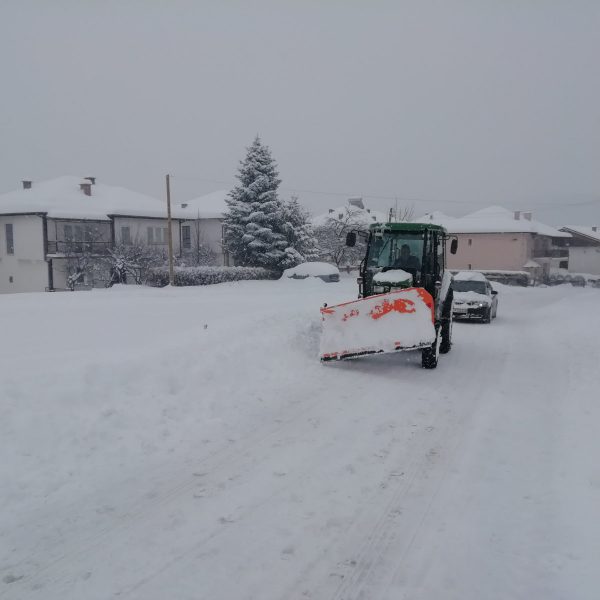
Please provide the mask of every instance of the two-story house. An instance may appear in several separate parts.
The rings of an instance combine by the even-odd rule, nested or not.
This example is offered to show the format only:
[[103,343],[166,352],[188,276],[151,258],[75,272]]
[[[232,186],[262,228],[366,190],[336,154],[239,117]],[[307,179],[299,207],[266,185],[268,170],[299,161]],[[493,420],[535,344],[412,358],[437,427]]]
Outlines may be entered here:
[[491,206],[457,218],[437,213],[425,215],[417,220],[434,222],[443,226],[452,234],[458,238],[458,250],[455,255],[449,254],[449,268],[459,270],[504,271],[529,273],[533,279],[540,280],[547,279],[551,271],[558,268],[567,268],[569,259],[568,243],[571,238],[571,234],[534,220],[531,211],[511,211],[499,206]]
[[[110,278],[107,261],[99,260],[115,246],[141,244],[166,254],[168,241],[165,201],[131,191],[124,188],[100,183],[93,177],[82,178],[67,176],[41,182],[23,181],[21,189],[0,196],[0,293],[44,291],[69,289],[75,272],[78,285],[89,287],[106,285]],[[193,230],[210,243],[218,262],[222,263],[220,212],[212,206],[210,198],[205,202],[200,198],[187,205],[174,204],[172,208],[172,232],[174,253],[181,257],[192,243]],[[82,275],[77,274],[84,261],[94,261],[94,268],[81,268]],[[205,204],[210,208],[206,211],[202,210]]]

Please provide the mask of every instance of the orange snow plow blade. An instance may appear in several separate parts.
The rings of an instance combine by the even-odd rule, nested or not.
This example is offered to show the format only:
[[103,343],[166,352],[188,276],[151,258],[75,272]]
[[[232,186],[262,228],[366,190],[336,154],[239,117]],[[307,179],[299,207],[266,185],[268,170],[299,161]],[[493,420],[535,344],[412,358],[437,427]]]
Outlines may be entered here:
[[408,288],[365,298],[334,306],[326,306],[321,309],[323,331],[321,340],[320,357],[322,361],[347,359],[374,353],[383,353],[422,348],[431,345],[435,340],[434,311],[434,302],[430,294],[423,288]]

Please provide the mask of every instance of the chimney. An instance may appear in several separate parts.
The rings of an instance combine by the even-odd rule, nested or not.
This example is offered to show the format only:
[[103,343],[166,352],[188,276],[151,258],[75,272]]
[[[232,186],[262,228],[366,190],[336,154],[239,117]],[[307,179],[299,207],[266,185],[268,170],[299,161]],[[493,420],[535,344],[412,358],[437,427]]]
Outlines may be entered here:
[[592,226],[592,230],[593,232],[597,232],[598,231],[598,227],[596,226]]
[[83,182],[81,183],[80,184],[80,188],[83,193],[88,196],[91,196],[91,185],[93,185],[89,182]]
[[521,215],[520,211],[514,211],[514,220],[520,220],[520,215]]
[[334,211],[334,209],[329,209],[329,214],[333,213]]
[[532,212],[528,211],[529,212],[523,212],[523,218],[529,221],[533,220],[532,219]]
[[32,185],[32,181],[30,180],[22,180],[22,185],[24,190],[29,189],[31,189]]
[[92,185],[95,185],[96,181],[96,177],[85,177],[84,179],[88,180]]

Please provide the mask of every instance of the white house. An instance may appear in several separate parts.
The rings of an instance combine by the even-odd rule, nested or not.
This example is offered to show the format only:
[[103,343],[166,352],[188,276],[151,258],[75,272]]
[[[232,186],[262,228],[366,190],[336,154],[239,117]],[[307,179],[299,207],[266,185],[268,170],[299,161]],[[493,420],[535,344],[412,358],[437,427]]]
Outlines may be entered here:
[[[70,264],[84,255],[103,256],[115,245],[141,243],[166,252],[168,243],[166,209],[166,202],[123,188],[99,183],[92,177],[65,176],[42,182],[24,181],[21,189],[0,196],[0,293],[62,290],[68,287]],[[212,244],[219,263],[223,263],[217,211],[200,197],[186,206],[174,204],[172,208],[172,235],[175,254],[179,256],[186,252],[184,246],[191,227],[195,227]],[[96,271],[85,275],[86,286],[104,286],[111,274]],[[200,206],[209,205],[210,209],[205,212],[194,208],[196,204]],[[199,215],[207,221],[197,221]]]
[[572,238],[569,243],[569,259],[568,268],[570,272],[596,275],[600,275],[600,228],[597,226],[565,226],[560,230],[570,234]]
[[200,197],[189,200],[179,205],[180,209],[184,211],[187,216],[181,227],[182,249],[182,254],[198,252],[199,246],[205,246],[212,254],[216,265],[228,265],[228,258],[223,249],[223,217],[228,208],[226,202],[229,191],[225,190],[219,190]]

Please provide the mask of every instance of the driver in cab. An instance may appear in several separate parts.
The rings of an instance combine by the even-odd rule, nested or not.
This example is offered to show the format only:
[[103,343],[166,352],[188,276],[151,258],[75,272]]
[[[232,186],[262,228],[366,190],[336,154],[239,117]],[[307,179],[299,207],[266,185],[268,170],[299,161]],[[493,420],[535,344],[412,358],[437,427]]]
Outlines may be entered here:
[[420,270],[421,266],[420,262],[418,258],[412,254],[410,248],[408,244],[403,244],[400,250],[400,254],[397,258],[394,264],[394,269],[400,269],[415,272]]

